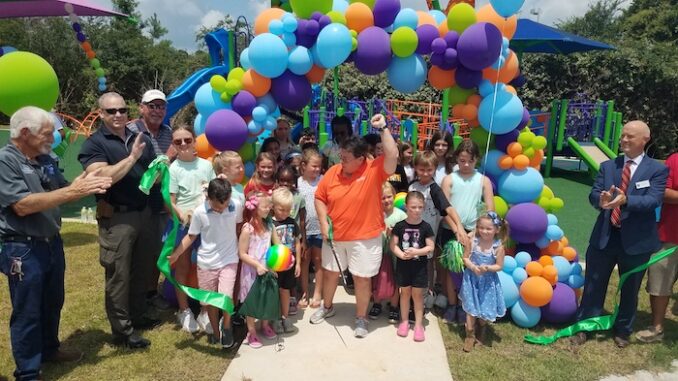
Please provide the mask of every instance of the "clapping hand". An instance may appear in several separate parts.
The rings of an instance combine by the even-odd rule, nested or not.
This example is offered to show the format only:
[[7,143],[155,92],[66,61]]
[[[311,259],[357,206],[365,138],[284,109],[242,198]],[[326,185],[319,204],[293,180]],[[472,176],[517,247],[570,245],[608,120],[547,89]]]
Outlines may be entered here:
[[142,155],[146,144],[143,139],[143,134],[139,133],[136,137],[132,147],[131,153],[130,154],[135,161],[139,159]]
[[80,195],[103,194],[112,184],[112,178],[109,176],[100,176],[101,168],[89,173],[84,172],[74,179],[70,187],[76,191]]

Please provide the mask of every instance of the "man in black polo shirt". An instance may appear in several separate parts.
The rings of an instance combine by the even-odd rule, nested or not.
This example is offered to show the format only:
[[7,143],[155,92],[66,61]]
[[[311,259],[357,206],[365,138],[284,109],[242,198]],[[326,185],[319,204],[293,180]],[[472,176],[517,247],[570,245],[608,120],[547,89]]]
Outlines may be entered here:
[[0,236],[0,269],[8,278],[12,309],[10,328],[12,350],[16,365],[15,376],[18,380],[34,380],[39,378],[41,363],[47,361],[77,361],[82,357],[82,353],[61,350],[58,335],[60,315],[64,300],[64,279],[65,261],[62,241],[59,235],[61,220],[59,205],[96,193],[103,193],[111,184],[111,177],[101,177],[97,172],[79,175],[69,186],[50,155],[54,126],[52,118],[46,111],[35,107],[24,107],[15,112],[10,121],[10,142],[0,150]]
[[112,176],[113,184],[105,194],[97,196],[97,219],[99,227],[100,261],[105,270],[105,298],[106,310],[116,344],[122,344],[134,348],[145,348],[151,343],[134,332],[134,328],[141,329],[157,325],[159,321],[145,317],[146,305],[145,298],[150,271],[147,257],[154,245],[151,240],[160,238],[152,236],[151,211],[148,205],[148,197],[139,188],[140,179],[148,166],[156,156],[150,139],[144,134],[135,133],[126,127],[128,110],[124,99],[118,93],[105,93],[99,99],[99,113],[102,123],[83,145],[78,158],[87,173],[99,170],[102,175]]
[[[171,159],[175,157],[177,153],[172,143],[172,130],[170,126],[164,123],[167,102],[165,94],[161,90],[153,89],[145,92],[142,97],[139,109],[141,118],[128,122],[127,127],[134,133],[142,132],[150,138],[156,155],[166,155]],[[147,276],[147,299],[148,303],[159,309],[169,309],[170,305],[157,293],[160,272],[156,265],[162,246],[162,235],[169,221],[169,215],[165,206],[159,186],[155,186],[151,190],[149,196],[149,205],[151,209],[151,226],[157,230],[149,233],[154,237],[151,242],[155,244],[145,258],[150,262],[150,272]]]

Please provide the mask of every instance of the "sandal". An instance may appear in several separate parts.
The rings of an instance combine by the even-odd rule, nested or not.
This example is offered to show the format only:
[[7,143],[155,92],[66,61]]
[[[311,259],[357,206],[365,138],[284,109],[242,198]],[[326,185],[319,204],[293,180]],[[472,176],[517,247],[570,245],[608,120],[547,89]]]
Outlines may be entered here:
[[252,334],[250,333],[247,338],[248,344],[251,348],[256,349],[261,348],[263,345],[259,339],[256,334]]

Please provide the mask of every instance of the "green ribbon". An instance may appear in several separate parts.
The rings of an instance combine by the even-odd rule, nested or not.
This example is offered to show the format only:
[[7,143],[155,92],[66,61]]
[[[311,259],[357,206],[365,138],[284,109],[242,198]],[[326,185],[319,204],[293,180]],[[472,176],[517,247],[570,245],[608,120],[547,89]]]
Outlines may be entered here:
[[607,315],[585,319],[563,329],[558,331],[553,336],[539,336],[525,335],[524,340],[529,343],[535,344],[546,345],[552,344],[560,338],[572,336],[579,332],[589,332],[607,330],[611,329],[617,317],[619,310],[619,300],[622,287],[628,277],[635,273],[643,271],[652,265],[671,255],[675,254],[677,248],[673,247],[660,252],[654,256],[646,263],[624,273],[620,277],[615,296],[615,305],[612,315]]
[[449,240],[445,245],[443,249],[442,254],[439,258],[440,264],[446,269],[452,272],[459,273],[463,272],[464,268],[463,260],[464,248],[459,241],[455,240]]
[[216,292],[192,288],[178,283],[172,274],[168,258],[173,252],[178,229],[180,223],[171,203],[169,188],[170,181],[169,168],[169,161],[166,156],[160,155],[149,165],[140,182],[139,189],[148,194],[158,178],[161,180],[161,192],[165,203],[171,211],[172,215],[173,225],[171,230],[165,241],[160,255],[157,262],[157,267],[171,283],[182,291],[188,296],[203,303],[211,305],[225,311],[233,315],[234,307],[233,299],[226,295]]

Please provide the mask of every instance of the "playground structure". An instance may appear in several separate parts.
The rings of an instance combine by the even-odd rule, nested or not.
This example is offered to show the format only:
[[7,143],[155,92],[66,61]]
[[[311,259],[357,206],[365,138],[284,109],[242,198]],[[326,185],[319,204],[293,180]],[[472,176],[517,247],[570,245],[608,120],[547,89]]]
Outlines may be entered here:
[[545,135],[548,141],[547,152],[547,157],[544,170],[545,178],[550,176],[555,156],[575,156],[580,158],[586,165],[592,176],[597,173],[602,162],[617,157],[622,126],[622,116],[621,112],[614,111],[614,101],[592,101],[579,94],[574,100],[554,100],[551,105],[551,110],[549,127]]

